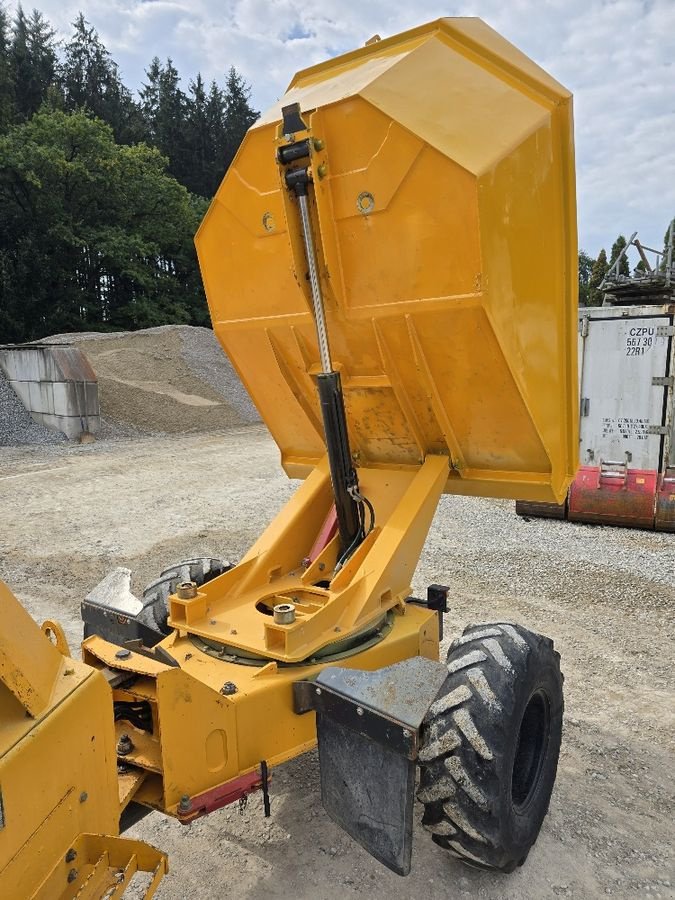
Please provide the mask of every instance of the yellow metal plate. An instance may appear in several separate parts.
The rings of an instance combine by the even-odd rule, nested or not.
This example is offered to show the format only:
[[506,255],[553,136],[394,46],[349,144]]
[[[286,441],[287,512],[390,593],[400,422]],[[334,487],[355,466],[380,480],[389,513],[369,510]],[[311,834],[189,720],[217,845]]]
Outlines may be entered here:
[[281,106],[299,101],[311,135],[323,143],[310,159],[313,171],[325,165],[326,177],[317,177],[309,198],[333,358],[342,375],[352,446],[363,466],[418,467],[428,454],[446,453],[453,462],[446,491],[560,502],[577,465],[576,312],[576,224],[571,95],[558,83],[478,19],[443,19],[297,74],[284,98],[249,131],[195,239],[215,330],[280,448],[284,467],[293,476],[305,476],[325,452],[314,379],[319,362],[296,205],[283,186],[274,153],[280,140]]

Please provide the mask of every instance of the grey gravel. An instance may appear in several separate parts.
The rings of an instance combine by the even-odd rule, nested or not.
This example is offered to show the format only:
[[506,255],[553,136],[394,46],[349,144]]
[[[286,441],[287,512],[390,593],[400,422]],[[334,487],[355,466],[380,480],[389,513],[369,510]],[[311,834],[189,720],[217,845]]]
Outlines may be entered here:
[[[87,354],[99,377],[99,393],[101,401],[102,426],[99,439],[120,439],[179,430],[207,430],[213,427],[248,425],[261,421],[259,414],[211,329],[184,325],[166,325],[132,332],[77,332],[54,335],[44,339],[45,343],[76,344]],[[168,404],[166,396],[161,396],[137,392],[135,399],[129,396],[130,381],[120,386],[120,378],[149,383],[159,380],[187,393],[199,393],[217,403],[225,401],[214,413]],[[115,363],[114,357],[121,351],[137,355],[129,375]],[[180,355],[179,364],[174,367],[172,362],[177,351]],[[100,349],[102,344],[111,344],[114,349]],[[124,399],[118,395],[120,391],[126,392]]]
[[205,381],[232,406],[238,411],[244,423],[249,424],[260,421],[260,416],[242,384],[229,359],[225,354],[212,330],[200,327],[178,326],[180,330],[183,357],[190,370],[201,379]]
[[66,441],[65,435],[55,432],[34,421],[18,396],[10,385],[2,372],[0,372],[0,446],[39,445],[57,444]]
[[260,421],[260,416],[233,367],[217,340],[213,331],[209,328],[183,325],[165,325],[142,330],[142,332],[83,332],[58,334],[43,339],[41,343],[81,343],[85,341],[119,339],[136,333],[151,334],[162,334],[173,331],[179,331],[185,362],[194,375],[203,380],[237,410],[245,424],[250,424]]

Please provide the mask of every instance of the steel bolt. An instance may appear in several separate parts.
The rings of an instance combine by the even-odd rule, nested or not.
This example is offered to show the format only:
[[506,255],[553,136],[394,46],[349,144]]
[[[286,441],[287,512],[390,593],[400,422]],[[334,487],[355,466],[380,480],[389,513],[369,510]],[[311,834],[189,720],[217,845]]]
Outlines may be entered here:
[[402,734],[404,739],[408,739],[411,735],[410,731],[404,728]]
[[125,756],[132,752],[134,745],[131,739],[128,734],[124,733],[120,738],[117,745],[117,754],[120,756]]
[[131,651],[127,649],[121,649],[116,652],[115,657],[118,659],[126,659],[130,657]]
[[192,806],[190,796],[186,794],[181,796],[180,802],[178,808],[180,813],[185,813],[189,812]]
[[232,681],[225,682],[219,692],[224,695],[232,695],[237,693],[238,689],[236,685]]
[[319,151],[323,150],[325,145],[323,140],[319,138],[314,138],[313,141],[314,150]]
[[65,856],[65,861],[69,863],[73,861],[76,857],[77,856],[77,852],[72,848],[70,848],[67,852]]
[[189,581],[178,584],[176,593],[179,599],[194,599],[197,595],[197,586],[195,582]]
[[317,687],[315,690],[315,694],[320,696],[322,692],[320,688]]
[[356,711],[358,716],[363,716],[364,712],[363,708],[359,707],[357,707]]
[[73,868],[69,870],[67,878],[68,883],[72,883],[73,882],[77,879],[78,875],[78,870],[74,868]]
[[85,803],[88,798],[88,794],[86,791],[82,791],[79,798],[80,803]]

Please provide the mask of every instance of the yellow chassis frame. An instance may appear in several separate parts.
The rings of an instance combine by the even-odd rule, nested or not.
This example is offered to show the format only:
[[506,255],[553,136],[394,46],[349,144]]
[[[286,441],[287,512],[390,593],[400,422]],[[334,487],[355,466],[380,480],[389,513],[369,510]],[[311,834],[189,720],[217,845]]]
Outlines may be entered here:
[[[105,671],[114,684],[113,700],[148,704],[152,714],[152,734],[123,721],[115,723],[117,740],[128,734],[133,747],[123,758],[125,771],[120,775],[120,802],[122,809],[132,800],[188,821],[200,809],[213,808],[213,796],[259,768],[263,760],[271,768],[312,748],[316,742],[315,714],[297,715],[293,705],[293,683],[315,677],[327,664],[372,670],[418,655],[438,659],[438,618],[434,611],[404,603],[411,591],[411,579],[448,474],[448,457],[430,456],[419,469],[363,470],[359,472],[361,487],[378,511],[378,521],[369,536],[329,583],[323,580],[335,567],[338,548],[334,538],[310,565],[302,565],[332,505],[326,460],[311,474],[237,567],[206,584],[192,600],[170,597],[170,623],[175,630],[160,645],[160,653],[153,657],[132,651],[120,654],[120,647],[94,635],[83,643],[84,662]],[[364,647],[325,661],[331,644],[348,642],[369,629],[375,631]],[[279,626],[269,613],[272,604],[290,599],[296,604],[296,622]],[[205,650],[205,640],[224,651]],[[241,661],[246,657],[256,656],[255,665]]]

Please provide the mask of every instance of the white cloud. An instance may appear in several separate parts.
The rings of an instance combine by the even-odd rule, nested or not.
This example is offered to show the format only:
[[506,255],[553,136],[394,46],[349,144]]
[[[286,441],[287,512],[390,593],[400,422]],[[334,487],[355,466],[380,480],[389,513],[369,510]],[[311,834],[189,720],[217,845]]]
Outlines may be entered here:
[[221,78],[231,64],[238,68],[253,86],[253,101],[262,110],[281,95],[295,70],[363,44],[375,32],[384,37],[442,15],[478,15],[556,77],[574,93],[580,245],[594,255],[603,244],[608,249],[617,233],[638,230],[644,242],[660,248],[667,221],[675,212],[675,0],[483,0],[443,3],[425,0],[412,4],[397,0],[323,0],[322,4],[302,5],[293,0],[45,0],[35,2],[63,36],[69,34],[69,25],[80,9],[99,32],[130,86],[139,86],[152,56],[172,57],[185,83],[200,69],[205,78]]

